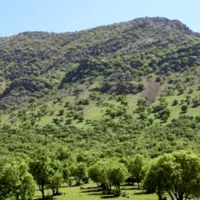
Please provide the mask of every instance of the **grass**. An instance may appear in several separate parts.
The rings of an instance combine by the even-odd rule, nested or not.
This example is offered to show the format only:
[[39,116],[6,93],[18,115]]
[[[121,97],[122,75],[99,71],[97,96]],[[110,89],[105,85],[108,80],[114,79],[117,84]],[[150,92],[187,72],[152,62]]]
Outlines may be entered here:
[[[67,109],[68,108],[64,108],[65,102],[70,102],[73,106],[75,97],[66,94],[62,96],[62,102],[58,102],[54,103],[55,99],[52,99],[45,102],[41,102],[35,107],[31,110],[28,108],[24,108],[8,112],[0,112],[0,119],[1,123],[6,124],[12,124],[13,127],[18,127],[21,123],[21,119],[17,115],[18,111],[22,110],[26,110],[26,115],[27,119],[31,117],[31,113],[36,113],[40,111],[42,105],[46,105],[49,112],[45,114],[39,118],[37,116],[36,124],[43,126],[47,124],[52,124],[54,117],[59,119],[64,118],[61,124],[65,125]],[[98,101],[90,100],[89,105],[83,106],[83,116],[85,120],[100,120],[104,117],[106,108],[101,105],[97,106]],[[165,98],[168,104],[168,108],[170,109],[170,116],[168,120],[169,123],[173,118],[177,118],[181,115],[181,103],[180,105],[181,100],[185,100],[189,92],[185,91],[185,93],[181,95],[167,96]],[[139,95],[135,95],[129,94],[127,97],[128,103],[128,107],[127,112],[132,115],[137,107],[137,102],[139,98]],[[99,101],[102,103],[107,103],[112,104],[116,107],[120,105],[120,102],[116,102],[116,99],[110,99],[110,95],[105,94],[100,96],[101,100]],[[192,108],[192,105],[188,105],[188,110],[185,114],[189,116],[195,116],[199,115],[200,107]],[[87,99],[90,93],[85,87],[85,85],[81,85],[85,90],[78,95],[78,99]],[[84,128],[89,125],[84,121],[80,123],[73,119],[72,124],[80,128]],[[198,93],[196,84],[195,86],[186,88],[188,90],[192,88],[194,92],[190,95],[191,99],[195,97]],[[64,116],[58,116],[59,110],[64,109]],[[175,99],[178,100],[178,104],[176,106],[172,106],[172,103]],[[156,101],[151,105],[157,105],[159,97],[157,97]],[[95,82],[89,87],[95,87],[97,83]],[[154,118],[154,113],[148,116]],[[137,118],[137,115],[133,115],[133,117]],[[49,113],[52,112],[52,114]]]
[[[102,192],[97,190],[98,189],[94,187],[90,187],[90,189],[82,189],[81,191],[80,187],[72,187],[66,188],[64,187],[60,189],[60,192],[65,193],[65,195],[57,196],[53,199],[60,200],[67,200],[65,199],[72,200],[94,200],[107,199],[111,199],[113,198],[118,200],[122,200],[127,199],[127,197],[123,197],[121,196],[116,198],[111,195],[102,195]],[[139,190],[135,187],[129,186],[122,186],[122,193],[126,193],[130,200],[157,200],[157,195],[155,194],[145,194],[143,190]],[[36,200],[37,198],[41,198],[40,192],[38,191],[37,191],[35,196]],[[46,195],[48,193],[50,193],[50,191],[46,191]]]

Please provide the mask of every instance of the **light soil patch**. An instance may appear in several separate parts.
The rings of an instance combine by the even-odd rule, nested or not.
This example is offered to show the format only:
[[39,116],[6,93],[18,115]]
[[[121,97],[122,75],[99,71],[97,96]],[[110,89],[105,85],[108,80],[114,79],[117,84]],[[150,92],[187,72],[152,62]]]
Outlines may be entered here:
[[154,102],[156,98],[159,93],[160,89],[160,85],[157,81],[156,83],[156,78],[154,74],[153,77],[149,79],[144,90],[138,94],[138,97],[141,98],[147,98],[147,99],[150,103]]

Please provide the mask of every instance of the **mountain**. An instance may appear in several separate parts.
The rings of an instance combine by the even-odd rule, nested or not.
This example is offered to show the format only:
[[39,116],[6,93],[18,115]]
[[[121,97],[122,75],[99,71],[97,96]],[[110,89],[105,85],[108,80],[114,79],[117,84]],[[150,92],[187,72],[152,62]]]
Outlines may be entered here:
[[[180,54],[180,51],[191,51],[187,48],[194,48],[194,52],[190,54],[194,57],[197,53],[195,49],[200,39],[200,35],[191,31],[187,26],[176,20],[169,20],[165,18],[140,18],[128,22],[99,27],[92,29],[79,32],[58,34],[53,33],[35,32],[27,32],[7,38],[1,38],[0,43],[1,97],[1,108],[14,107],[24,102],[30,102],[34,97],[38,98],[43,97],[53,91],[57,91],[70,85],[81,81],[89,85],[101,76],[102,86],[93,89],[105,93],[128,94],[137,94],[140,90],[137,86],[138,79],[151,73],[167,73],[171,68],[164,66],[165,60],[175,53]],[[118,85],[117,81],[120,78],[124,80]],[[175,72],[178,67],[171,66]],[[130,81],[136,81],[135,85]],[[180,69],[185,66],[180,65]]]
[[[0,39],[0,106],[1,122],[3,126],[0,130],[4,135],[4,148],[11,150],[27,151],[36,148],[38,144],[47,145],[73,145],[69,147],[71,151],[78,151],[82,149],[89,151],[95,151],[102,155],[121,155],[141,152],[149,154],[153,157],[163,153],[191,147],[197,151],[198,147],[197,142],[199,137],[200,75],[200,34],[194,32],[178,20],[171,20],[159,17],[151,18],[146,17],[107,26],[103,26],[78,32],[58,33],[34,32],[26,32],[13,36]],[[128,140],[130,144],[127,152],[126,145]],[[162,149],[166,145],[167,149]],[[26,146],[25,150],[22,143]]]

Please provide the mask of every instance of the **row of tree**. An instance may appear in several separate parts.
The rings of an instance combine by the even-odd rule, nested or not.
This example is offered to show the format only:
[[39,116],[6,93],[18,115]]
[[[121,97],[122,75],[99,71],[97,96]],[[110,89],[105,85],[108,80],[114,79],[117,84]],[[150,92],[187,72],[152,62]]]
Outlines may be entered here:
[[79,183],[87,183],[91,180],[101,187],[104,194],[113,193],[116,195],[120,195],[121,190],[120,185],[123,183],[132,184],[137,183],[139,188],[140,186],[149,193],[157,193],[160,200],[169,197],[173,200],[186,200],[198,197],[200,196],[200,157],[190,152],[186,152],[182,151],[164,155],[152,160],[146,159],[143,156],[139,155],[132,158],[123,158],[119,159],[113,158],[103,159],[96,162],[89,163],[79,159],[74,163],[61,152],[59,154],[53,155],[49,152],[41,149],[35,153],[31,159],[26,156],[20,157],[2,157],[0,164],[0,199],[4,200],[13,197],[24,200],[33,198],[35,190],[38,187],[42,195],[42,199],[45,199],[45,189],[52,189],[52,195],[59,195],[59,188],[64,184],[71,187],[74,181],[76,186],[81,184]]

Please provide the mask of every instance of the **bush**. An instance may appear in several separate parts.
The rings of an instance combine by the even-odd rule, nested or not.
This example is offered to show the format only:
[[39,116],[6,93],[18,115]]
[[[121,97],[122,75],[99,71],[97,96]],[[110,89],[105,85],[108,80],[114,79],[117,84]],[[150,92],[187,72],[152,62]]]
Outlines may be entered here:
[[80,99],[77,104],[80,105],[89,105],[89,100],[87,99]]
[[181,108],[182,113],[186,113],[188,109],[188,106],[186,105],[182,105]]
[[58,116],[62,116],[64,114],[64,110],[63,109],[59,110],[58,115]]
[[178,104],[178,100],[175,99],[172,104],[172,106],[176,106]]
[[161,82],[161,77],[157,76],[156,78],[156,82]]
[[66,119],[66,125],[68,125],[72,123],[72,119],[71,118],[67,118],[69,119]]

